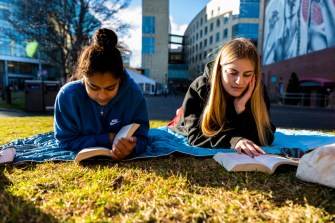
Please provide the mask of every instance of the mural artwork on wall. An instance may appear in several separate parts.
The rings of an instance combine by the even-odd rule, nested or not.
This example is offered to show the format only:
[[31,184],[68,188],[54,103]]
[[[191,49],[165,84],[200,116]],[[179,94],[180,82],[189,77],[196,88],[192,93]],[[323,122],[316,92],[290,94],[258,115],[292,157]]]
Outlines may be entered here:
[[266,0],[264,24],[263,60],[263,64],[265,65],[302,55],[319,50],[335,46],[335,0]]

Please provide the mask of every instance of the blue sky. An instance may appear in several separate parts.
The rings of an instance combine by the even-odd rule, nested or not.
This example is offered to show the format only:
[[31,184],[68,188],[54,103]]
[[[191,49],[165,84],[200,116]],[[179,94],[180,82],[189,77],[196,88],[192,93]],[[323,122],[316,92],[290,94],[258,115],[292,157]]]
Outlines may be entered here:
[[[169,0],[170,14],[173,18],[176,23],[181,25],[186,24],[187,24],[205,7],[208,2],[208,0]],[[139,0],[131,0],[130,6],[128,7],[141,7],[143,1]],[[184,12],[187,10],[187,13]]]
[[[125,43],[132,52],[132,56],[130,62],[132,67],[141,67],[141,26],[142,14],[141,8],[142,4],[142,0],[131,0],[130,6],[121,13],[120,12],[119,18],[132,26],[128,33],[128,36],[122,37],[121,36],[120,40]],[[176,34],[182,35],[187,27],[189,23],[206,5],[210,1],[206,0],[169,0],[169,6],[171,29],[171,33]]]

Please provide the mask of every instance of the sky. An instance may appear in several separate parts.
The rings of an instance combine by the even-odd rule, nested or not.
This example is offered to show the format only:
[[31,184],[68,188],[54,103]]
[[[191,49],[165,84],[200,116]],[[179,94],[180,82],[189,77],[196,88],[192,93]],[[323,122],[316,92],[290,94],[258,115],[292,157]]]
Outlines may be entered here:
[[[133,26],[129,30],[127,36],[121,36],[120,39],[132,52],[132,56],[130,60],[130,64],[132,67],[139,68],[141,67],[141,43],[142,35],[141,31],[142,13],[141,6],[142,8],[142,0],[131,0],[129,7],[123,10],[119,15],[119,19]],[[169,8],[171,28],[171,33],[176,34],[183,35],[186,28],[189,23],[206,5],[210,0],[169,0]]]

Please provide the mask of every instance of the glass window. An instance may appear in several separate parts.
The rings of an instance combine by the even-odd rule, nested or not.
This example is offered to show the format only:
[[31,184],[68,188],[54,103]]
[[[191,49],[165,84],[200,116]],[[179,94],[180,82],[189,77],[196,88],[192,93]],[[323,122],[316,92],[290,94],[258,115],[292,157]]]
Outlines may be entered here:
[[213,23],[211,23],[210,26],[210,32],[213,31]]
[[260,0],[240,0],[240,12],[239,17],[242,18],[259,18],[260,4]]
[[258,39],[258,24],[240,24],[236,25],[236,35],[240,37],[244,37],[252,39]]
[[155,17],[151,16],[143,16],[142,28],[142,32],[146,34],[154,34],[155,32]]
[[228,29],[224,29],[223,34],[223,39],[227,38],[228,36]]
[[142,53],[145,54],[153,54],[155,51],[155,41],[154,37],[143,37],[142,40]]
[[31,74],[33,75],[37,73],[38,68],[38,64],[31,64],[20,62],[16,62],[8,61],[8,73],[19,74]]
[[150,69],[144,69],[144,76],[149,77],[150,77]]
[[[4,73],[4,62],[2,61],[0,61],[0,75],[3,75]],[[0,81],[0,83],[1,83],[1,82]]]
[[220,38],[220,32],[217,32],[216,35],[216,42],[219,42]]
[[229,19],[229,15],[227,14],[225,14],[223,18],[223,24],[227,24]]
[[234,38],[238,36],[238,23],[237,25],[233,25],[232,28],[232,37]]

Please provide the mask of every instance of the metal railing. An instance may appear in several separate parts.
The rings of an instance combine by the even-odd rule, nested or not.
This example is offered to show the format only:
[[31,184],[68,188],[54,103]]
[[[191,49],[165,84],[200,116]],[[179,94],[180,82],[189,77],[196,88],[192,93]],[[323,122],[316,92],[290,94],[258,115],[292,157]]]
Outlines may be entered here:
[[278,94],[278,98],[280,103],[285,104],[289,104],[303,106],[308,106],[323,107],[327,107],[330,102],[334,103],[329,94],[311,93],[281,93],[283,94]]

